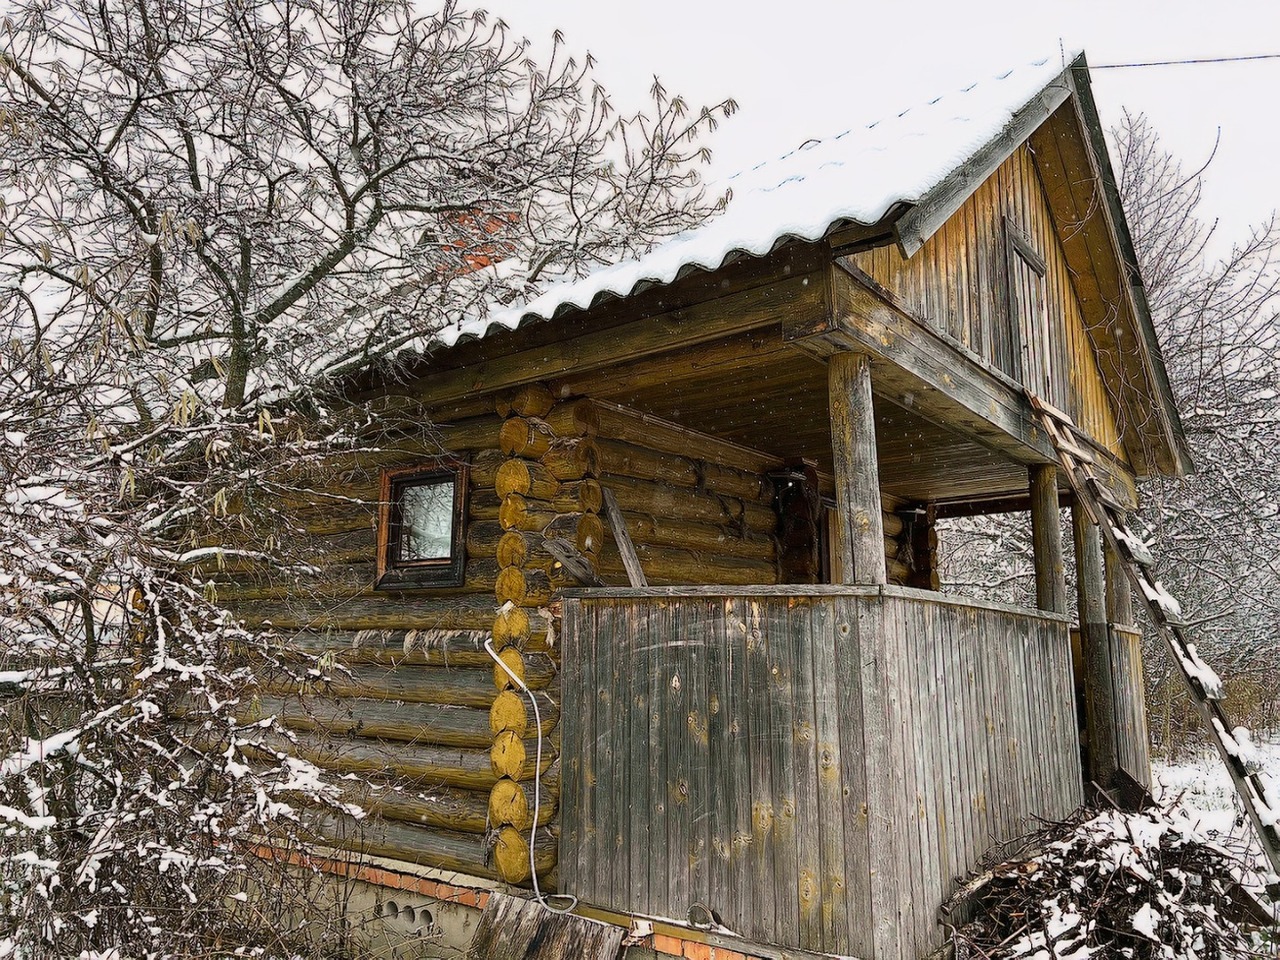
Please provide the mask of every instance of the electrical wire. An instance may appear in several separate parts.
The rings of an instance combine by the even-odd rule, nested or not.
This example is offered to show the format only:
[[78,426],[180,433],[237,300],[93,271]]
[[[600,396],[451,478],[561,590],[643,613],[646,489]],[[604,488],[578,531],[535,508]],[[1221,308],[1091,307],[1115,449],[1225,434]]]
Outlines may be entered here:
[[[561,894],[544,895],[539,887],[535,858],[536,835],[540,813],[541,769],[543,750],[543,737],[540,711],[535,693],[501,659],[493,647],[493,638],[491,634],[483,645],[486,652],[528,698],[532,705],[535,719],[536,743],[536,755],[534,771],[534,802],[529,844],[529,860],[534,896],[543,907],[556,913],[572,913],[579,901],[576,896]],[[551,904],[552,899],[569,901],[566,907],[556,907]]]
[[1090,64],[1090,70],[1141,68],[1171,66],[1212,64],[1270,60],[1280,59],[1280,53],[1264,54],[1209,58],[1198,58],[1173,60],[1119,63],[1105,64]]

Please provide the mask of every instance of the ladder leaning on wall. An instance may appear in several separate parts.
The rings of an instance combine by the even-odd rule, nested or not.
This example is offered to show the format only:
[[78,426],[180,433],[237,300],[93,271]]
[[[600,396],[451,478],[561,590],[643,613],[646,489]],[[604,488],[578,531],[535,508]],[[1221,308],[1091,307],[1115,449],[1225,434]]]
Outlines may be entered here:
[[1069,415],[1030,393],[1029,399],[1054,448],[1069,485],[1081,506],[1099,529],[1145,606],[1153,626],[1165,641],[1239,794],[1273,874],[1272,884],[1280,877],[1280,799],[1271,796],[1261,776],[1261,762],[1246,729],[1232,726],[1222,703],[1224,691],[1220,677],[1199,658],[1194,644],[1186,639],[1180,606],[1154,575],[1155,560],[1146,543],[1128,528],[1125,507],[1114,498],[1092,470],[1093,458],[1082,441],[1085,436]]

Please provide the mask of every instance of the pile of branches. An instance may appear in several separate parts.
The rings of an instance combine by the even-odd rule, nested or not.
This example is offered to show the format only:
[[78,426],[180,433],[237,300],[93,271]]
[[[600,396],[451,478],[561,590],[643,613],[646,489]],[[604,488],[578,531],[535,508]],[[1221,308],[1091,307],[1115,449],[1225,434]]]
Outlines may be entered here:
[[1139,813],[1082,811],[1066,821],[1049,826],[1029,842],[1034,854],[995,866],[963,888],[943,911],[955,915],[967,909],[972,919],[951,934],[957,960],[1009,958],[1083,960],[1090,957],[1161,958],[1176,957],[1203,960],[1257,956],[1257,929],[1271,921],[1251,874],[1246,853],[1205,837],[1180,810],[1150,809]]

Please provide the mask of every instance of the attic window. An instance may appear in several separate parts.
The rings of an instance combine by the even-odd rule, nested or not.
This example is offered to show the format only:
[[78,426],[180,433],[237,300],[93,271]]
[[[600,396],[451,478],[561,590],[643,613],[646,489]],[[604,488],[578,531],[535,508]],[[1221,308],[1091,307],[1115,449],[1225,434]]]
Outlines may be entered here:
[[378,587],[391,589],[422,586],[459,586],[463,581],[465,552],[463,540],[468,467],[459,460],[440,458],[411,468],[383,471],[378,530]]

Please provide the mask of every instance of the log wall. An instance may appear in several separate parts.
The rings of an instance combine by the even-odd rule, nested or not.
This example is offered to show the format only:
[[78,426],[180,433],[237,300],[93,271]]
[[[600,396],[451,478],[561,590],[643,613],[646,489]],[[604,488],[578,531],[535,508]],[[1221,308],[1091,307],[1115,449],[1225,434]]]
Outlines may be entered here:
[[[1087,335],[1080,304],[1034,162],[1025,143],[986,181],[912,258],[905,259],[894,245],[855,254],[857,265],[899,298],[916,315],[978,356],[989,366],[1017,378],[1021,368],[1016,344],[1048,326],[1049,342],[1037,336],[1029,346],[1039,355],[1032,358],[1032,369],[1053,369],[1048,400],[1067,412],[1102,445],[1123,460],[1125,456],[1115,418],[1104,387],[1095,353]],[[1045,274],[1036,291],[1015,288],[1011,299],[1009,246],[1006,223],[1022,234],[1045,263]],[[1018,321],[1010,301],[1018,301],[1020,310],[1047,309],[1047,323],[1023,331],[1010,326]]]
[[995,842],[1022,834],[1035,816],[1062,817],[1079,804],[1081,786],[1066,618],[950,600],[931,593],[890,587],[782,587],[741,590],[672,588],[581,594],[565,601],[563,688],[577,709],[563,719],[560,889],[607,909],[684,919],[704,905],[746,939],[793,948],[877,958],[915,958],[940,945],[935,909]]
[[[256,627],[272,626],[284,636],[289,656],[320,658],[324,679],[268,675],[251,710],[276,716],[299,736],[296,752],[337,771],[361,776],[365,788],[351,799],[375,807],[389,826],[367,835],[354,824],[324,822],[344,844],[387,854],[387,837],[420,837],[402,848],[399,858],[516,883],[528,883],[538,729],[531,705],[482,647],[490,637],[504,664],[536,691],[541,711],[545,779],[539,798],[539,829],[554,829],[558,819],[559,658],[551,609],[560,589],[578,584],[545,548],[545,538],[564,539],[608,582],[626,584],[620,558],[600,514],[604,483],[614,492],[647,573],[655,583],[774,584],[778,579],[776,525],[770,470],[781,465],[768,456],[610,405],[561,396],[534,384],[497,398],[423,411],[407,399],[385,398],[361,450],[328,454],[295,467],[259,509],[275,512],[296,560],[313,568],[307,574],[251,563],[211,562],[203,572],[222,601]],[[381,469],[411,466],[447,450],[470,461],[463,585],[391,592],[373,588]],[[886,552],[893,557],[901,549],[902,520],[886,516]],[[548,872],[555,866],[555,844],[540,843],[535,862]]]

